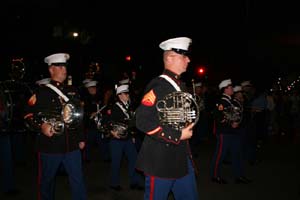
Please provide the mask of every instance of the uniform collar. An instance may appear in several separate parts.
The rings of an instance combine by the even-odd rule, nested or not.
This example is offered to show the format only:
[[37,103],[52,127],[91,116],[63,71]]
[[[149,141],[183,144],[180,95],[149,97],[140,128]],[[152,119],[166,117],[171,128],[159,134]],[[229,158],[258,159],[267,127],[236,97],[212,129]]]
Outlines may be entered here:
[[173,72],[169,70],[165,69],[163,72],[163,74],[167,75],[173,79],[177,82],[180,82],[180,75],[178,75]]
[[231,99],[231,96],[228,95],[224,93],[223,94],[222,93],[223,97],[230,99]]
[[61,86],[65,85],[64,84],[54,80],[52,80],[49,82],[53,85],[57,87]]

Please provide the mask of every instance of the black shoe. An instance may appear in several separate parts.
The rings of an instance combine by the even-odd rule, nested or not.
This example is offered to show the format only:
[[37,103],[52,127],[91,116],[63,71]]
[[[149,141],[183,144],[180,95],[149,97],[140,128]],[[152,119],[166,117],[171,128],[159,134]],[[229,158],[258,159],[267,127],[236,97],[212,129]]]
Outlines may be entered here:
[[130,187],[131,190],[140,190],[140,191],[144,190],[144,187],[140,185],[136,184],[131,184]]
[[248,184],[252,182],[253,181],[245,177],[242,176],[235,179],[235,181],[236,184]]
[[215,177],[211,179],[212,181],[212,182],[220,184],[227,184],[228,182],[224,179],[221,177]]
[[116,186],[110,186],[110,188],[116,191],[121,191],[122,189],[120,185]]

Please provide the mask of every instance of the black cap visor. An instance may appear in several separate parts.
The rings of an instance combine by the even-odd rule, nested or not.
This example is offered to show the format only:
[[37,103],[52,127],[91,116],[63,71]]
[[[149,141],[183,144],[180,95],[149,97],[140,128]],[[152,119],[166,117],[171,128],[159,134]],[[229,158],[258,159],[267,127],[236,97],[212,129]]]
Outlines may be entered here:
[[67,67],[67,63],[51,63],[50,67],[51,66],[63,67]]
[[174,48],[171,49],[171,50],[177,53],[182,55],[189,56],[190,54],[190,52],[186,50]]

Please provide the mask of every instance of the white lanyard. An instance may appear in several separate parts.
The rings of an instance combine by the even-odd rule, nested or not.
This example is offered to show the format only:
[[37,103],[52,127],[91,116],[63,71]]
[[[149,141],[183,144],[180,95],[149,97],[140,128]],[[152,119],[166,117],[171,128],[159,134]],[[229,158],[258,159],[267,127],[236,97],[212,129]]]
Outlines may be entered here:
[[118,102],[115,104],[117,104],[125,115],[126,115],[127,119],[130,119],[129,115],[126,109]]
[[46,84],[45,86],[49,87],[50,88],[54,91],[60,96],[64,99],[65,102],[68,102],[69,100],[69,98],[60,91],[62,90],[60,90],[56,87],[51,84]]
[[161,77],[168,81],[176,90],[177,91],[181,91],[180,87],[177,85],[177,83],[168,76],[166,75],[160,75],[160,77]]

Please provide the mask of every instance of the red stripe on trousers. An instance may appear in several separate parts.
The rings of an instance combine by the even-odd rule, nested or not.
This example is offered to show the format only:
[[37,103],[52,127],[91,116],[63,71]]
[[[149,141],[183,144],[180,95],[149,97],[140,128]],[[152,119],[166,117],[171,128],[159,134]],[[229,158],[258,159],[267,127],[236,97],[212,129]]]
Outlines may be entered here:
[[154,181],[155,177],[154,176],[150,176],[150,189],[149,200],[153,200],[154,198]]
[[214,177],[216,177],[217,173],[217,167],[219,164],[221,154],[223,142],[223,136],[221,133],[219,136],[220,143],[219,146],[218,154],[217,155],[216,162],[214,170]]

